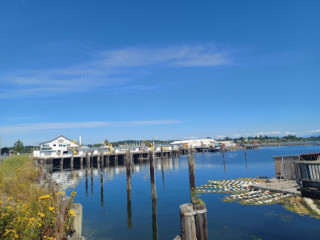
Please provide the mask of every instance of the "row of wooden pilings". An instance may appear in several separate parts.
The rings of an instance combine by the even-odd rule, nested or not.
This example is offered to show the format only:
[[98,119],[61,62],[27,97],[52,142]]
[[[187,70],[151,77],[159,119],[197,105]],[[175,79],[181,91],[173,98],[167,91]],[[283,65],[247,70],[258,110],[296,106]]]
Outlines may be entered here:
[[[80,168],[83,169],[83,167],[89,168],[93,168],[94,163],[94,159],[96,159],[96,165],[99,169],[101,164],[102,168],[104,166],[109,167],[113,160],[114,166],[118,166],[120,160],[124,159],[124,166],[125,164],[126,153],[111,153],[113,154],[108,153],[106,154],[102,152],[98,154],[94,154],[93,152],[86,152],[84,156],[62,156],[58,158],[53,158],[39,159],[39,163],[42,165],[58,160],[60,160],[60,169],[63,170],[65,160],[70,158],[70,168],[73,169],[74,165],[75,159],[79,161],[77,165],[80,165]],[[153,158],[161,158],[178,157],[182,154],[189,153],[190,149],[182,149],[178,150],[164,151],[162,148],[161,151],[153,153],[152,151],[146,152],[131,152],[129,156],[133,159],[138,159],[140,163],[144,160],[150,159],[150,154],[154,155]],[[85,166],[83,165],[85,159]]]
[[195,171],[195,167],[194,158],[191,153],[188,158],[189,176],[190,193],[191,199],[191,203],[188,203],[180,205],[180,221],[181,231],[180,235],[176,236],[173,240],[208,240],[207,210],[205,204],[201,200],[196,198]]

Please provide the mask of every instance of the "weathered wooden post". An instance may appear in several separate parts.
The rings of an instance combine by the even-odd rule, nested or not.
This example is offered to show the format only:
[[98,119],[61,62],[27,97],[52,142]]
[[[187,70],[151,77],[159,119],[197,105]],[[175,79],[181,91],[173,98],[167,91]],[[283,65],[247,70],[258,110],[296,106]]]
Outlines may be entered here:
[[161,148],[161,158],[163,158],[164,157],[163,148],[162,146]]
[[94,153],[92,150],[91,155],[90,167],[92,170],[94,163]]
[[129,149],[126,153],[125,158],[126,169],[127,183],[127,191],[131,190],[131,170],[130,157],[130,153]]
[[110,154],[107,154],[106,157],[106,167],[109,167],[110,163]]
[[208,240],[208,236],[207,219],[207,210],[204,204],[194,204],[193,208],[195,212],[195,220],[196,230],[197,240]]
[[180,214],[181,234],[181,239],[184,240],[197,240],[196,235],[196,231],[195,220],[193,210],[193,205],[189,203],[190,204],[186,204],[180,205]]
[[157,240],[158,239],[158,235],[157,220],[157,200],[156,198],[152,198],[152,224],[153,236],[153,240]]
[[153,154],[151,150],[149,153],[150,169],[150,175],[151,185],[152,195],[152,199],[156,199],[157,198],[156,187],[155,180],[154,163]]
[[101,168],[100,167],[100,156],[98,152],[97,158],[96,162],[97,160],[97,169]]
[[115,154],[115,166],[118,166],[118,156],[119,155]]
[[193,155],[189,155],[188,158],[189,174],[189,182],[190,188],[191,202],[193,202],[195,195],[195,166],[194,159]]
[[81,155],[80,160],[80,169],[83,169],[83,157]]
[[63,164],[64,160],[63,155],[60,160],[60,170],[63,171]]
[[104,153],[102,150],[101,155],[101,169],[103,169],[104,165]]
[[86,169],[90,168],[89,167],[89,164],[90,160],[89,159],[88,152],[86,152]]
[[70,161],[70,167],[73,171],[74,163],[74,157],[72,154]]
[[104,172],[100,171],[100,180],[101,192],[100,190],[101,194],[101,207],[105,206],[104,205],[104,197],[103,182],[103,173]]

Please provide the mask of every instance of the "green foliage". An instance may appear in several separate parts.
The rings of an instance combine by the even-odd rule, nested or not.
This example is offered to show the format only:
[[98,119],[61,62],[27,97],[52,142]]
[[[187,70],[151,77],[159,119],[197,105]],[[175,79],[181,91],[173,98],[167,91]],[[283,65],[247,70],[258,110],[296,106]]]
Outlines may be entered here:
[[24,153],[25,151],[24,145],[22,141],[20,140],[19,140],[15,142],[13,146],[13,150],[17,152],[18,153]]
[[[38,239],[66,239],[66,234],[71,231],[69,230],[75,215],[73,211],[68,209],[65,213],[61,206],[61,202],[59,199],[61,193],[57,193],[49,190],[38,183],[40,172],[33,160],[25,156],[13,156],[4,160],[0,165],[0,239],[10,240],[13,239],[23,239],[27,240]],[[75,193],[70,194],[74,197]]]
[[197,205],[195,204],[200,204],[204,206],[206,206],[206,204],[201,200],[200,196],[201,195],[196,193],[196,189],[191,189],[192,204]]
[[13,176],[16,172],[18,168],[19,168],[28,162],[33,161],[26,156],[12,156],[12,157],[5,159],[0,163],[0,175],[3,177],[8,177]]
[[105,144],[106,145],[108,146],[110,144],[108,140],[106,138],[104,142]]

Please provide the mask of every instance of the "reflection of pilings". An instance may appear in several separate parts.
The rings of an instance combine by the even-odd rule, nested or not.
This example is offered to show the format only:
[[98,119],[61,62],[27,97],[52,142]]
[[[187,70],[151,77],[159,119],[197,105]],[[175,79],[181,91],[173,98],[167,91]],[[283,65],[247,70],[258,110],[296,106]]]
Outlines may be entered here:
[[246,150],[246,146],[244,147],[245,155],[246,169],[247,172],[248,170],[248,166],[247,157]]
[[85,185],[86,190],[86,197],[88,197],[88,171],[87,168],[85,172],[86,176],[86,182],[85,180],[86,186]]
[[165,160],[162,158],[160,159],[161,163],[161,169],[162,175],[162,179],[163,185],[165,183],[164,172],[163,161]]
[[91,176],[91,192],[93,195],[93,170],[91,167],[91,174],[90,172]]
[[132,215],[131,200],[131,189],[127,190],[127,221],[128,229],[132,229]]
[[157,200],[156,198],[152,198],[152,226],[153,236],[153,240],[157,240],[158,239],[158,235],[157,220]]
[[224,153],[223,155],[223,159],[224,169],[224,173],[226,173],[226,164],[224,156]]
[[189,175],[190,194],[191,196],[191,202],[193,202],[195,193],[195,168],[194,159],[193,155],[189,155],[188,158]]
[[155,181],[154,163],[153,155],[151,151],[149,152],[150,168],[150,175],[151,185],[152,195],[152,199],[156,199],[157,197]]
[[101,169],[100,174],[100,178],[101,192],[101,207],[105,206],[104,205],[104,197],[103,182],[103,172]]

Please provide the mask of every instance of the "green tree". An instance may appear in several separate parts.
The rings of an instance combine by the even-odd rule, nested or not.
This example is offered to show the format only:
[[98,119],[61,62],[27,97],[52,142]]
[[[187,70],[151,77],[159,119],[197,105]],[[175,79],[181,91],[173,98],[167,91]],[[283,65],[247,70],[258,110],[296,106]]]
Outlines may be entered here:
[[104,142],[105,144],[106,145],[108,146],[110,144],[108,140],[106,138]]
[[25,152],[25,148],[23,142],[20,140],[19,140],[15,142],[13,146],[13,150],[17,152],[18,153],[23,153]]

